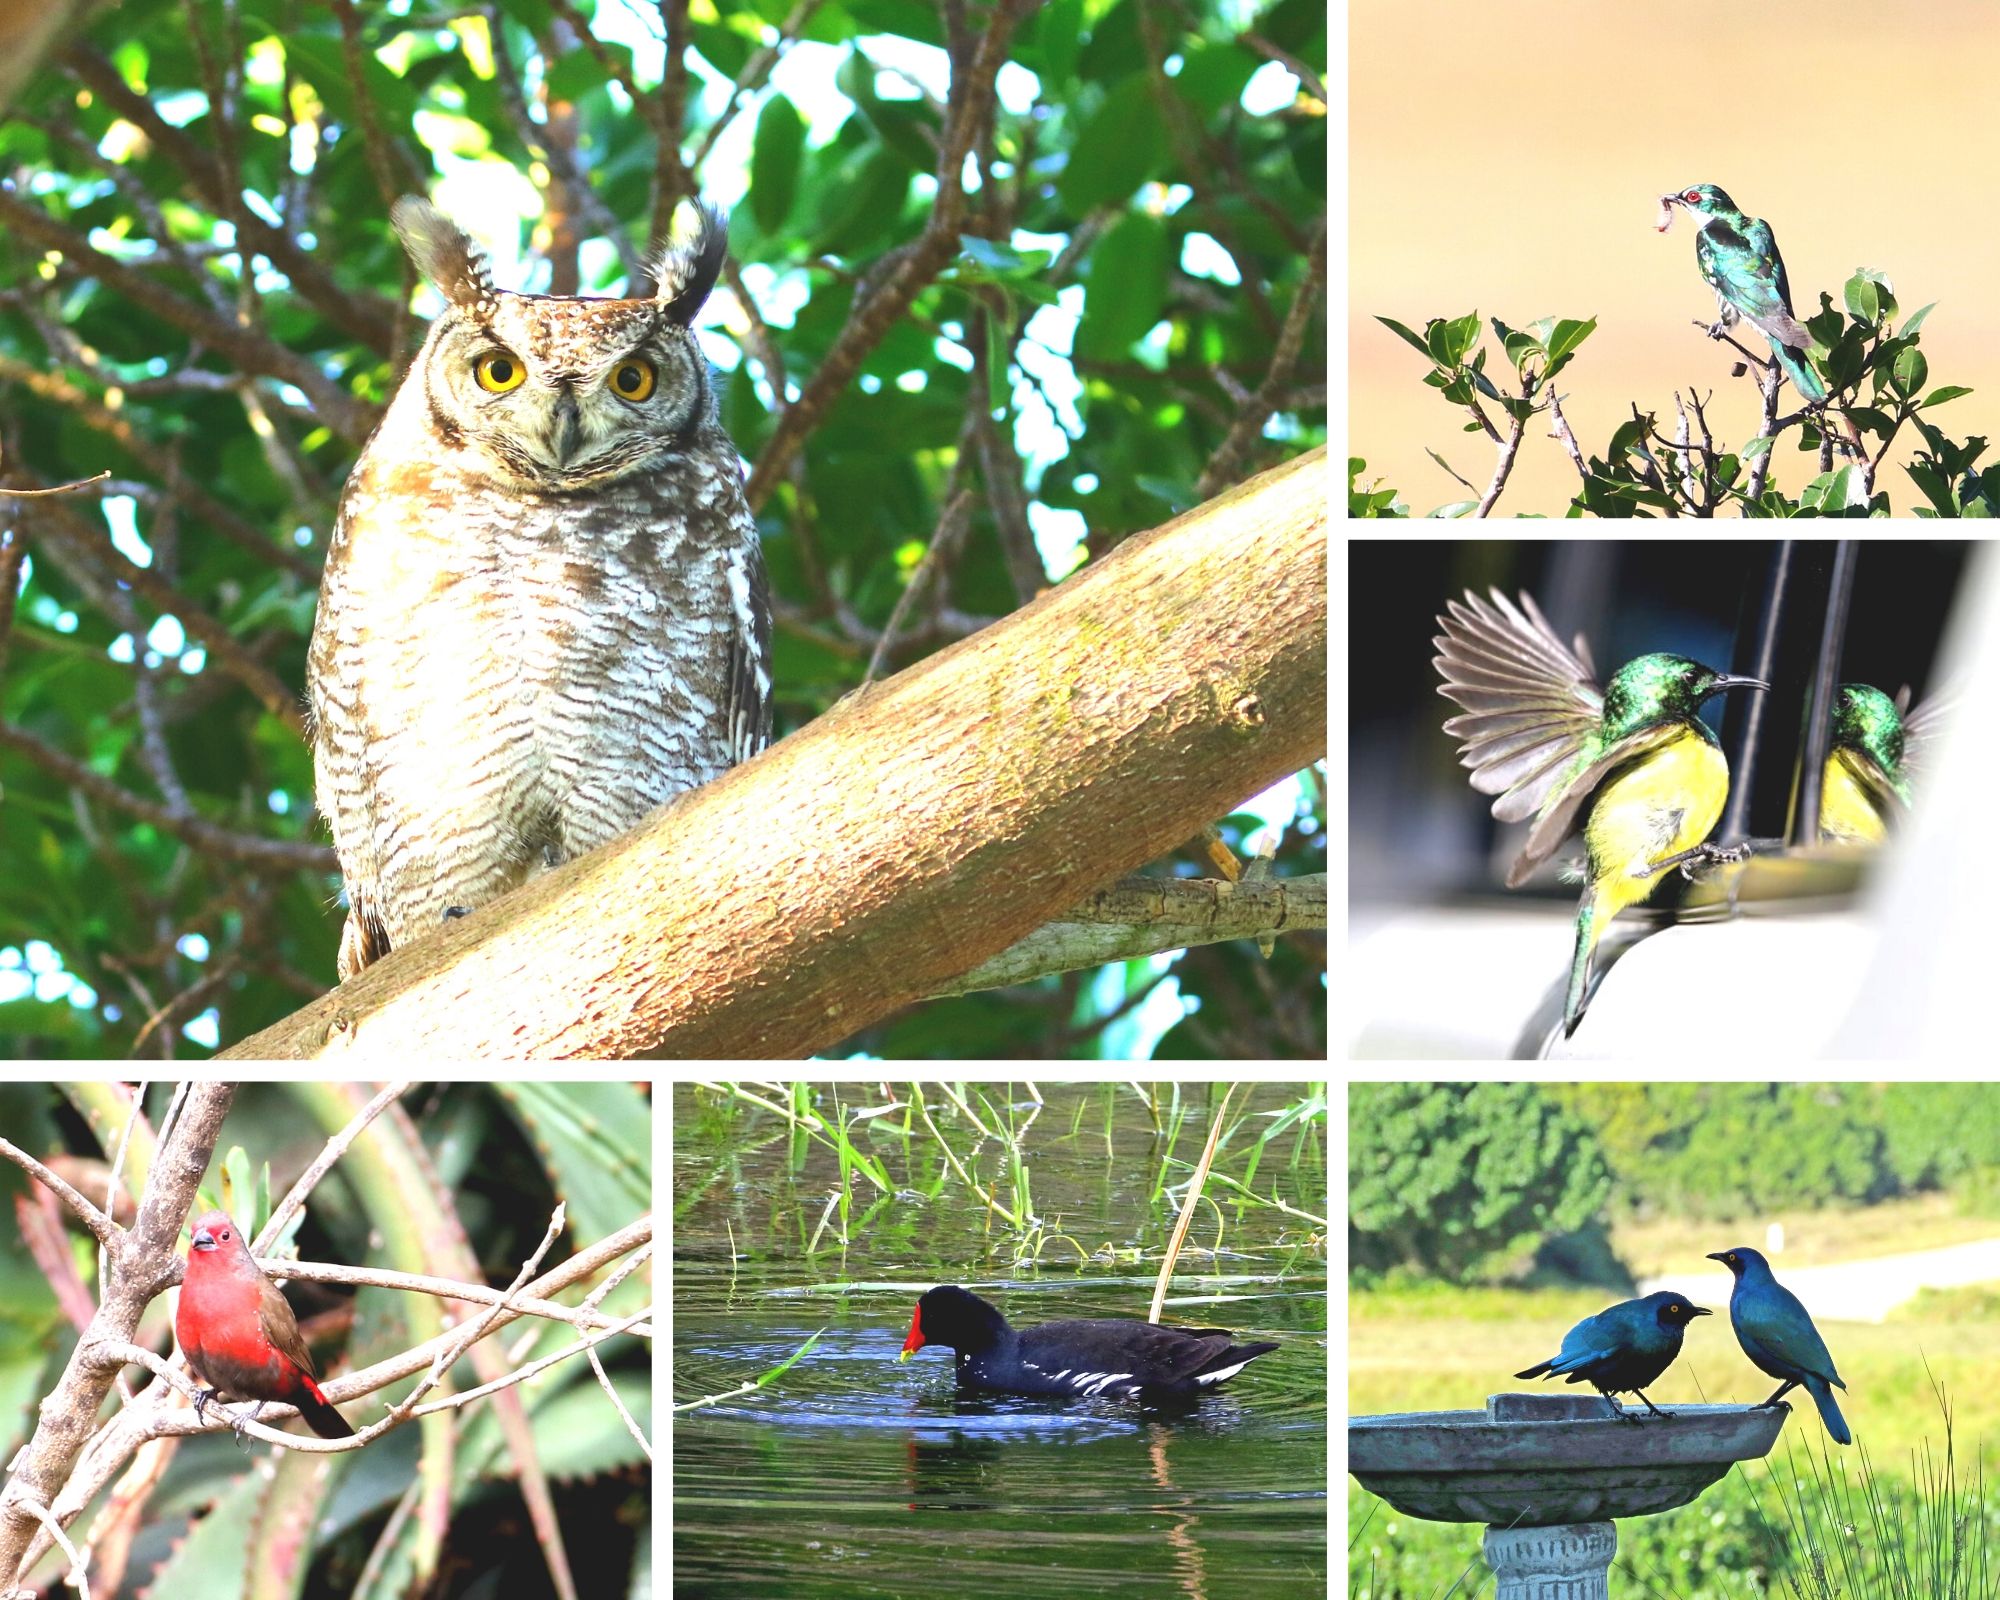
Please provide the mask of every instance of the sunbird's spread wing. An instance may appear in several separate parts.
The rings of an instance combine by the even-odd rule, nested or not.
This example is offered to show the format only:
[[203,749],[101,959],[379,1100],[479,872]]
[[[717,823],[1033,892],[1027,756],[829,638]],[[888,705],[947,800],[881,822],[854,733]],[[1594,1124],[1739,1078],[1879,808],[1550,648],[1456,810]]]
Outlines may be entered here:
[[1792,314],[1788,277],[1769,224],[1758,218],[1745,218],[1741,229],[1720,218],[1710,220],[1697,237],[1698,264],[1707,282],[1772,341],[1800,349],[1811,347],[1813,337]]
[[1603,695],[1584,660],[1561,643],[1528,595],[1522,594],[1519,609],[1495,588],[1489,604],[1468,592],[1463,602],[1451,601],[1438,621],[1443,632],[1433,639],[1441,692],[1470,713],[1447,720],[1444,731],[1462,738],[1461,761],[1472,770],[1471,784],[1483,793],[1499,795],[1492,813],[1502,821],[1519,821],[1535,814],[1600,725]]
[[1537,820],[1527,846],[1508,872],[1507,886],[1516,886],[1552,853],[1571,829],[1581,803],[1610,765],[1592,757],[1601,721],[1603,698],[1582,639],[1573,650],[1562,643],[1525,592],[1518,607],[1495,588],[1490,603],[1468,592],[1463,601],[1449,601],[1434,642],[1441,693],[1465,708],[1468,714],[1447,720],[1444,731],[1461,739],[1460,758],[1478,791],[1498,795],[1491,813],[1501,821]]
[[[1912,789],[1921,790],[1939,753],[1944,729],[1957,708],[1959,683],[1938,689],[1905,715],[1903,723],[1903,756],[1901,776]],[[1898,698],[1905,703],[1909,692],[1906,686]]]

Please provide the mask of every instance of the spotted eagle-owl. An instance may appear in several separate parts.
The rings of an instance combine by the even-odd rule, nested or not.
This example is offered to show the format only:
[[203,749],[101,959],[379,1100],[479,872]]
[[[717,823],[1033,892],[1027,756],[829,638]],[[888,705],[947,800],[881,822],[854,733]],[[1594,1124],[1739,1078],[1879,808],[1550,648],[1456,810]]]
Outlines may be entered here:
[[401,199],[391,217],[415,265],[447,302],[347,481],[334,524],[308,661],[316,803],[330,823],[350,905],[338,959],[341,978],[547,869],[624,833],[673,795],[709,781],[765,746],[771,722],[768,585],[736,451],[718,423],[708,364],[689,326],[714,285],[727,246],[723,217],[703,206],[696,238],[665,253],[652,299],[565,298],[496,291],[486,258],[459,228],[423,200]]

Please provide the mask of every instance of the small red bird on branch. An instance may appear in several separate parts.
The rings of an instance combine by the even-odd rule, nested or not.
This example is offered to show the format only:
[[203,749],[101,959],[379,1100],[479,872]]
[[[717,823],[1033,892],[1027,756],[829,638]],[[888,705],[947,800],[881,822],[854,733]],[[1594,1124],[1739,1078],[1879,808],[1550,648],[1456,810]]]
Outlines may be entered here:
[[213,1210],[196,1219],[191,1227],[191,1243],[175,1321],[175,1333],[192,1370],[210,1388],[196,1397],[197,1414],[204,1417],[206,1403],[223,1393],[264,1403],[273,1401],[294,1405],[313,1432],[326,1439],[352,1437],[355,1431],[329,1402],[317,1384],[315,1369],[291,1308],[276,1285],[259,1268],[229,1215]]

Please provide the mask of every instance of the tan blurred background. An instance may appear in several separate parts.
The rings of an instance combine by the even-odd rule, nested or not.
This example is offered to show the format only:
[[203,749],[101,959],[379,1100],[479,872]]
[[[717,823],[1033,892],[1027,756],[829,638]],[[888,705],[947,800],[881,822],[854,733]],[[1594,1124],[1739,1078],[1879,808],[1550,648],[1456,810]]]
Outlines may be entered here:
[[[1643,8],[1586,0],[1350,0],[1350,449],[1418,515],[1468,494],[1424,454],[1429,445],[1482,490],[1495,464],[1495,447],[1423,384],[1423,358],[1373,318],[1387,314],[1421,332],[1426,319],[1478,312],[1519,326],[1544,316],[1599,319],[1557,385],[1585,455],[1600,454],[1635,400],[1671,433],[1673,388],[1715,390],[1708,414],[1719,444],[1736,449],[1754,435],[1759,413],[1751,380],[1728,377],[1735,353],[1690,324],[1715,308],[1695,265],[1695,231],[1682,213],[1664,236],[1654,230],[1658,193],[1710,181],[1773,226],[1802,320],[1862,265],[1886,271],[1905,314],[1937,301],[1921,332],[1931,387],[1962,384],[1977,391],[1937,409],[1933,419],[1948,435],[2000,437],[2000,126],[1993,65],[2000,60],[2000,2],[1956,0],[1884,5],[1842,0],[1688,0]],[[1562,514],[1579,478],[1540,418],[1530,428],[1497,514]],[[1795,452],[1796,428],[1776,452],[1776,481],[1796,497],[1813,463]],[[1899,517],[1925,502],[1905,472],[1892,465],[1877,477]],[[1488,373],[1505,390],[1513,373],[1487,323]],[[1918,438],[1907,423],[1890,459],[1907,460]]]

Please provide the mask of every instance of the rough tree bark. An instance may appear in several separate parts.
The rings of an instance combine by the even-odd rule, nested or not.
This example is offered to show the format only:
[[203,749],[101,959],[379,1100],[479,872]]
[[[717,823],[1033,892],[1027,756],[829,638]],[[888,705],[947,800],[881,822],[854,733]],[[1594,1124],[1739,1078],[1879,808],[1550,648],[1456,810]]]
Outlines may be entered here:
[[666,806],[636,832],[389,956],[353,981],[225,1053],[234,1058],[299,1058],[348,1053],[404,1059],[660,1055],[688,1058],[795,1058],[829,1046],[897,1008],[936,992],[1118,876],[1163,853],[1326,750],[1328,480],[1322,447],[1139,537],[1001,622],[842,702],[750,763]]

